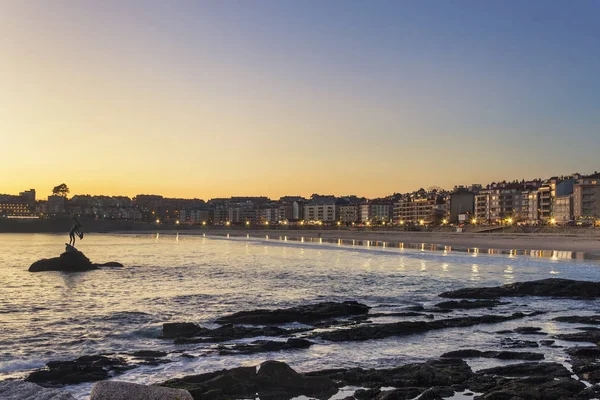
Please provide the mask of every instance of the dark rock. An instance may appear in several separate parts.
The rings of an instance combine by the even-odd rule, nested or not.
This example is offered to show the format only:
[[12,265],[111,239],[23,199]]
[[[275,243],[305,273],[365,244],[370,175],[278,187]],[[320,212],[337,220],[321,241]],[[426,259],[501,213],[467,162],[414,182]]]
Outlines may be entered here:
[[515,329],[514,328],[514,332],[521,334],[532,335],[548,335],[544,332],[540,332],[542,328],[536,327],[519,327]]
[[441,400],[450,397],[454,396],[454,390],[447,387],[434,387],[428,389],[421,393],[419,400]]
[[55,271],[72,272],[78,272],[99,269],[96,265],[92,264],[90,260],[81,252],[76,250],[63,252],[60,256],[48,259],[43,259],[35,262],[29,267],[29,272]]
[[422,313],[411,311],[407,311],[409,312],[400,312],[382,313],[378,313],[368,314],[369,319],[370,318],[385,317],[409,317],[420,316],[424,316],[424,314]]
[[361,386],[370,388],[391,387],[401,388],[412,387],[430,388],[436,386],[448,386],[462,383],[473,376],[473,372],[465,361],[457,359],[443,359],[439,360],[431,360],[423,363],[411,364],[389,369],[370,369],[366,370],[361,368],[339,369],[317,371],[305,374],[307,376],[323,376],[337,382],[342,386]]
[[505,338],[501,340],[501,346],[507,348],[535,348],[540,347],[538,343],[534,341],[520,340],[509,338]]
[[114,262],[108,262],[100,264],[93,264],[98,267],[115,268],[120,268],[124,267],[122,263],[116,262],[112,261]]
[[168,354],[166,352],[160,351],[147,350],[143,350],[141,351],[136,351],[129,354],[132,356],[138,358],[151,358],[164,357]]
[[600,342],[600,331],[584,331],[580,332],[566,334],[559,334],[555,336],[558,339],[568,341],[583,342],[596,343]]
[[403,321],[394,323],[382,324],[377,324],[317,333],[313,334],[312,337],[320,337],[325,340],[336,341],[358,341],[384,338],[392,336],[399,336],[425,332],[435,330],[448,328],[465,327],[481,324],[496,323],[522,318],[528,315],[521,313],[516,313],[507,316],[495,315],[489,315],[473,317],[469,316],[456,318],[438,320],[429,322],[425,321]]
[[600,325],[600,315],[594,315],[592,316],[565,316],[557,317],[553,319],[554,321],[570,323],[577,323],[593,325]]
[[276,361],[267,361],[260,365],[257,372],[256,367],[242,367],[210,373],[185,377],[180,379],[173,379],[161,384],[163,386],[188,390],[195,399],[211,399],[215,400],[237,398],[255,398],[257,394],[262,399],[288,399],[292,397],[304,395],[320,398],[328,398],[338,391],[336,385],[328,378],[321,376],[308,377],[298,373],[284,363]]
[[507,334],[514,333],[514,331],[510,330],[501,330],[494,333],[501,334]]
[[328,302],[307,305],[303,305],[285,309],[281,309],[269,310],[261,309],[249,311],[238,312],[228,316],[221,317],[216,321],[220,323],[255,324],[261,325],[266,324],[278,324],[295,322],[306,323],[310,323],[321,320],[340,317],[345,317],[363,314],[367,314],[370,307],[355,301],[347,301],[342,303]]
[[262,327],[248,327],[228,324],[212,330],[202,328],[204,329],[191,336],[201,336],[201,338],[193,338],[179,337],[175,339],[174,343],[179,344],[201,343],[212,342],[222,342],[231,340],[261,336],[287,336],[304,330],[301,329],[295,330],[288,330],[281,328],[272,326]]
[[540,340],[539,343],[545,346],[552,346],[555,342],[555,340]]
[[125,361],[121,358],[111,358],[98,355],[96,356],[84,356],[72,361],[52,361],[47,363],[47,368],[38,370],[31,373],[26,380],[37,383],[50,385],[57,384],[76,384],[84,382],[91,382],[106,379],[116,374],[132,368],[126,365]]
[[413,399],[423,392],[425,388],[418,388],[411,387],[407,388],[401,388],[383,392],[375,398],[378,400],[404,400]]
[[354,396],[357,400],[368,400],[376,398],[381,392],[381,390],[379,389],[360,389],[355,391]]
[[487,351],[483,352],[478,350],[468,349],[464,350],[459,350],[446,353],[441,356],[443,358],[474,358],[478,357],[487,358],[491,358],[507,360],[525,360],[532,361],[544,359],[544,355],[540,353],[524,352],[500,351]]
[[175,323],[164,323],[162,329],[162,333],[161,338],[169,338],[190,337],[197,336],[205,333],[209,330],[198,325],[193,323],[187,322],[177,322]]
[[237,344],[230,346],[223,346],[219,348],[219,352],[221,355],[236,354],[247,354],[263,352],[270,352],[297,349],[305,349],[310,347],[313,343],[305,339],[291,338],[285,342],[279,341],[268,341],[264,340],[256,341],[246,344]]
[[539,376],[547,378],[548,377],[570,377],[571,373],[561,364],[555,363],[531,363],[526,363],[514,364],[492,368],[482,370],[478,371],[479,374],[490,375],[498,375],[504,377],[524,377]]
[[499,305],[510,304],[507,302],[502,302],[495,300],[477,300],[475,301],[462,300],[458,301],[448,301],[439,303],[434,306],[444,309],[467,309],[486,308],[495,307]]
[[593,383],[600,383],[600,362],[598,361],[600,358],[600,347],[578,347],[566,349],[565,351],[571,358],[571,362],[573,370],[580,378]]
[[490,299],[504,297],[539,296],[558,297],[583,298],[595,298],[600,297],[600,282],[581,281],[557,278],[546,279],[526,282],[518,282],[498,287],[491,287],[469,288],[446,292],[439,295],[440,297],[474,299]]

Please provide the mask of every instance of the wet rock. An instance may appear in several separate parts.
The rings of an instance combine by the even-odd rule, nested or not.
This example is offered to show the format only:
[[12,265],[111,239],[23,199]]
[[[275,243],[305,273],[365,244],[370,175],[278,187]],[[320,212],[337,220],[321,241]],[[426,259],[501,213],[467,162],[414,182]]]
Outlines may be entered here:
[[98,267],[111,268],[120,268],[124,267],[122,263],[111,261],[113,262],[108,262],[100,264],[94,264]]
[[591,316],[565,316],[557,317],[553,319],[554,321],[570,323],[577,323],[593,325],[600,325],[600,315],[595,315]]
[[106,379],[133,367],[127,366],[125,360],[120,358],[96,355],[92,356],[83,356],[71,361],[52,361],[47,363],[46,369],[42,369],[32,372],[25,380],[37,383],[50,385],[55,384],[76,384],[84,382],[91,382]]
[[520,379],[508,381],[503,384],[498,386],[481,396],[477,396],[473,399],[498,400],[560,400],[575,399],[577,395],[585,388],[584,384],[572,378],[563,378],[549,379],[548,378],[535,380],[527,379]]
[[429,388],[436,386],[448,386],[462,383],[474,375],[465,360],[453,359],[442,359],[440,360],[431,360],[423,363],[411,364],[389,369],[365,369],[359,368],[326,370],[307,373],[306,376],[323,376],[337,382],[342,386],[359,386],[371,388],[390,387],[402,388],[413,387]]
[[406,312],[400,312],[382,313],[378,313],[368,314],[369,319],[370,318],[385,317],[409,317],[420,316],[424,316],[425,314],[418,312],[412,311],[408,311]]
[[421,393],[419,400],[440,400],[446,398],[452,397],[454,395],[454,391],[448,387],[434,387],[426,390]]
[[528,363],[524,363],[514,364],[481,370],[477,373],[485,375],[498,375],[504,377],[525,377],[540,376],[545,378],[550,377],[570,377],[571,373],[561,364],[557,363],[536,363],[530,362]]
[[129,354],[137,360],[143,360],[136,365],[156,365],[165,364],[173,361],[164,358],[167,354],[166,352],[158,351],[146,350],[141,351],[137,351]]
[[34,383],[17,380],[9,380],[0,382],[0,398],[4,400],[76,400],[70,393],[56,389],[45,388]]
[[222,342],[231,340],[261,336],[287,336],[304,330],[300,329],[296,330],[289,330],[273,326],[261,327],[251,327],[239,326],[231,324],[228,324],[212,330],[206,329],[192,336],[203,336],[199,338],[193,338],[179,337],[175,339],[174,343],[177,344],[203,343],[212,342]]
[[482,351],[471,349],[466,349],[464,350],[459,350],[445,353],[440,357],[445,358],[459,358],[463,359],[468,358],[491,358],[507,360],[525,360],[532,361],[544,359],[544,355],[540,353],[524,352],[500,351]]
[[545,346],[552,346],[555,342],[555,340],[540,340],[539,343]]
[[30,265],[29,272],[55,271],[72,272],[78,272],[98,269],[98,266],[94,265],[82,252],[75,250],[62,253],[59,257],[39,260]]
[[355,391],[354,396],[357,400],[368,400],[376,398],[381,392],[381,390],[379,389],[360,389]]
[[404,400],[413,399],[418,396],[426,389],[424,388],[418,388],[411,387],[407,388],[401,388],[383,392],[375,398],[378,400]]
[[201,335],[211,330],[202,327],[196,324],[188,322],[178,322],[174,323],[163,323],[161,338],[180,338],[191,337]]
[[578,347],[566,349],[565,351],[570,357],[573,370],[580,378],[593,383],[600,383],[600,359],[600,348],[595,346],[593,347]]
[[498,287],[490,287],[468,288],[451,291],[440,294],[439,297],[454,298],[477,299],[489,299],[505,297],[539,296],[558,297],[581,298],[595,298],[600,297],[600,282],[581,281],[557,278],[546,279],[526,282],[518,282]]
[[211,399],[215,400],[237,398],[254,398],[258,395],[262,399],[276,398],[283,399],[304,395],[320,398],[328,398],[338,391],[336,385],[328,378],[320,376],[308,377],[298,373],[284,363],[276,361],[266,361],[259,366],[258,371],[256,367],[242,367],[170,380],[161,384],[163,386],[188,390],[195,399]]
[[392,336],[398,336],[407,335],[448,328],[466,327],[480,324],[497,323],[522,318],[528,315],[521,313],[516,313],[507,316],[497,315],[489,315],[473,317],[470,316],[432,321],[403,321],[394,323],[369,325],[326,332],[315,333],[311,337],[320,337],[325,340],[334,341],[358,341],[384,338]]
[[535,348],[540,347],[538,343],[534,341],[520,340],[509,338],[505,338],[501,340],[501,346],[507,348]]
[[596,343],[600,342],[600,331],[584,331],[580,332],[566,334],[559,334],[555,336],[558,339],[568,341],[583,342]]
[[439,303],[434,306],[444,309],[467,309],[488,308],[495,307],[499,305],[510,304],[507,302],[501,302],[497,300],[477,300],[475,301],[462,300],[458,301],[448,301]]
[[527,335],[548,335],[544,332],[540,332],[542,328],[536,327],[519,327],[513,330],[516,333]]
[[347,301],[342,303],[328,302],[297,306],[292,308],[271,310],[261,309],[250,311],[237,312],[231,315],[219,318],[216,322],[221,323],[250,324],[255,324],[259,325],[268,324],[279,324],[295,322],[306,323],[310,323],[321,320],[333,318],[353,316],[368,313],[370,307],[355,301]]
[[155,386],[149,386],[125,382],[111,381],[97,382],[92,388],[90,400],[194,400],[190,393],[184,390]]
[[270,352],[288,350],[309,348],[313,343],[305,339],[291,338],[285,342],[279,341],[268,341],[266,340],[254,341],[248,344],[237,344],[225,347],[225,346],[219,348],[219,354],[223,355],[238,354],[249,354],[263,352]]

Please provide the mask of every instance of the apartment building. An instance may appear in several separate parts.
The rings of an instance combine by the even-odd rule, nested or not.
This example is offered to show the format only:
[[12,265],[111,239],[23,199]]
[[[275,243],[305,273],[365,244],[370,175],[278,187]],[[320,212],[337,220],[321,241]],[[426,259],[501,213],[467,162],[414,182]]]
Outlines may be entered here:
[[427,198],[419,199],[407,198],[400,200],[394,204],[393,213],[393,222],[396,224],[400,224],[404,223],[409,224],[429,224],[435,221],[437,208],[436,199],[425,199]]
[[573,191],[573,215],[576,220],[596,219],[600,219],[600,173],[595,173],[595,174],[578,178],[574,184]]

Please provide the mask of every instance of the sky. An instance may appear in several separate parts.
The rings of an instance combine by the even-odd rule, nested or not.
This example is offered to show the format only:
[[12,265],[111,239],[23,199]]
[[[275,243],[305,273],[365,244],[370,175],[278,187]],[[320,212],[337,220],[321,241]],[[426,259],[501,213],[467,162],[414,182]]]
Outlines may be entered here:
[[74,194],[134,195],[144,193],[203,198],[249,195],[269,196],[327,194],[375,197],[437,185],[443,187],[600,170],[600,2],[592,0],[566,1],[394,0],[390,1],[320,0],[185,1],[122,0],[0,0],[0,193],[15,193],[34,187],[42,198],[64,181]]

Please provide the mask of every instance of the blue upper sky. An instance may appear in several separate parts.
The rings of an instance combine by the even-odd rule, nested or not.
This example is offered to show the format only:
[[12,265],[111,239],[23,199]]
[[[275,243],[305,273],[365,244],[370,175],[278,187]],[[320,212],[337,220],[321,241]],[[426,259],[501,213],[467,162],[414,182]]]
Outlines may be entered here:
[[[23,139],[52,134],[78,154],[82,142],[96,146],[96,161],[106,172],[92,184],[87,177],[93,170],[71,171],[68,163],[54,162],[47,176],[39,177],[39,166],[49,164],[46,156],[12,151],[4,158],[33,157],[24,177],[38,180],[40,186],[70,180],[73,191],[103,192],[151,191],[175,195],[204,197],[237,194],[309,194],[314,192],[355,193],[373,196],[433,185],[445,186],[597,170],[600,145],[600,2],[596,1],[273,1],[69,1],[16,3],[6,0],[5,21],[0,16],[0,32],[8,41],[0,46],[12,58],[0,80],[9,89],[3,98],[8,121],[0,122],[0,130],[16,133],[9,143],[15,150],[27,145]],[[112,161],[116,158],[146,167],[134,178],[119,173]],[[16,118],[26,110],[43,122],[34,127]],[[207,165],[221,165],[217,176],[198,165],[199,158]],[[33,185],[23,181],[14,181],[14,188]],[[24,100],[17,104],[13,94],[20,93]],[[48,139],[46,146],[59,146]]]

